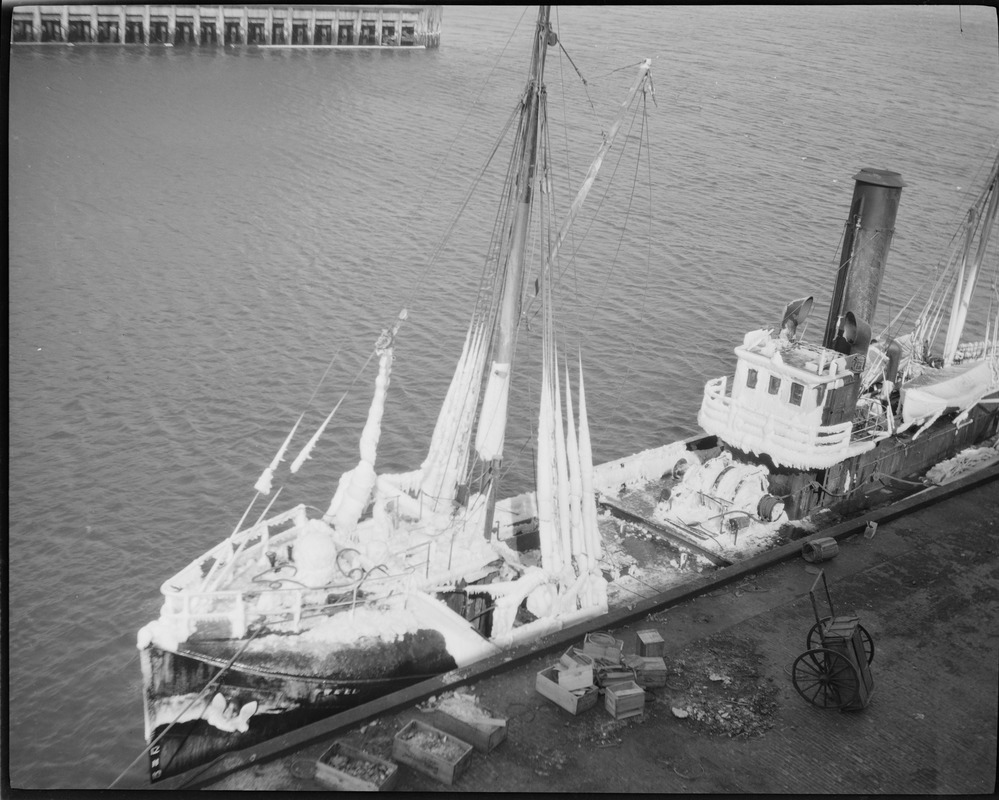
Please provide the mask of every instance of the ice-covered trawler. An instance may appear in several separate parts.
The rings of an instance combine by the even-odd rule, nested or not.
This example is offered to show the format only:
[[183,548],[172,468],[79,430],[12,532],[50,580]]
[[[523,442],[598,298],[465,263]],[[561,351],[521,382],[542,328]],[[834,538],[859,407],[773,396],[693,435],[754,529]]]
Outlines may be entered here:
[[[709,437],[693,442],[666,477],[669,484],[657,509],[658,519],[716,533],[779,521],[800,520],[821,507],[863,508],[896,491],[911,491],[935,465],[995,435],[999,418],[998,298],[994,274],[990,287],[980,278],[987,267],[995,273],[999,260],[991,237],[999,199],[997,158],[981,195],[970,209],[956,247],[910,333],[900,334],[898,318],[874,341],[871,330],[903,183],[897,173],[865,168],[857,176],[835,288],[821,345],[804,342],[801,335],[813,303],[811,296],[788,303],[778,326],[750,331],[736,349],[735,374],[708,381],[697,420]],[[991,295],[990,320],[984,341],[959,344],[973,294],[984,287]],[[947,301],[952,309],[942,354],[934,355],[931,347]],[[999,455],[993,445],[973,458],[995,460]],[[930,479],[946,479],[939,469]]]
[[[360,439],[358,465],[342,475],[326,512],[302,504],[270,516],[276,493],[256,521],[244,527],[253,502],[232,534],[163,584],[161,615],[139,631],[147,745],[153,782],[230,752],[607,612],[607,583],[599,564],[601,552],[581,358],[574,402],[568,365],[560,365],[552,295],[559,274],[558,251],[624,121],[644,102],[651,62],[644,61],[616,120],[602,136],[597,153],[560,230],[548,229],[554,215],[544,79],[545,53],[559,41],[543,5],[534,31],[530,73],[519,107],[506,130],[515,132],[510,165],[468,332],[422,465],[407,473],[379,474],[375,467],[396,338],[406,312],[381,334],[370,359],[378,363],[374,395]],[[514,370],[523,299],[535,284],[542,319],[542,372],[536,458],[537,492],[505,501],[496,498],[511,387],[526,382]],[[299,423],[256,483],[254,499],[270,496],[275,477]],[[289,466],[292,474],[303,466],[333,412]],[[531,529],[527,538],[517,536],[522,525]]]
[[[253,500],[233,533],[163,583],[161,615],[138,632],[150,777],[155,781],[442,673],[446,673],[677,586],[691,562],[724,565],[768,547],[788,521],[799,522],[820,508],[873,503],[898,480],[909,492],[931,468],[997,432],[996,336],[972,347],[958,345],[969,301],[985,266],[999,263],[989,242],[997,207],[997,164],[969,217],[962,249],[952,262],[950,294],[943,275],[914,332],[902,336],[894,325],[874,342],[870,330],[902,183],[897,174],[866,169],[858,177],[823,345],[807,345],[802,338],[812,299],[789,303],[779,325],[747,334],[736,350],[736,374],[708,382],[698,419],[706,434],[593,466],[581,363],[573,401],[568,368],[560,364],[553,313],[558,251],[628,111],[650,86],[646,60],[618,118],[605,135],[562,228],[550,231],[553,169],[548,158],[544,78],[545,51],[559,42],[543,5],[534,32],[529,80],[509,129],[515,140],[497,221],[464,345],[422,464],[409,472],[385,475],[375,468],[397,333],[406,313],[385,330],[370,358],[378,364],[374,395],[361,436],[357,466],[343,474],[325,512],[303,503],[271,516],[272,485],[298,423],[258,481]],[[497,497],[511,387],[524,383],[514,375],[521,305],[533,283],[541,310],[542,371],[534,492],[503,500]],[[942,304],[950,298],[953,312],[942,357],[929,355]],[[289,466],[292,474],[303,466],[333,412]],[[245,525],[256,500],[271,498],[256,520]],[[532,240],[539,256],[533,275],[527,262]]]

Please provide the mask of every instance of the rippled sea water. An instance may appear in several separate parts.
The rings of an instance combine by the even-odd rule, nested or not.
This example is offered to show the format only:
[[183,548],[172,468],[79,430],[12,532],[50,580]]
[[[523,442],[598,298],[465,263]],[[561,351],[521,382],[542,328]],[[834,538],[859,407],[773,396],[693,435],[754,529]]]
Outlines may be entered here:
[[[384,470],[418,465],[463,337],[494,212],[492,198],[470,204],[465,225],[428,273],[428,260],[523,87],[534,8],[447,7],[438,51],[353,52],[18,45],[11,50],[9,92],[9,750],[11,783],[24,788],[103,788],[142,751],[142,714],[135,632],[158,613],[160,583],[232,530],[252,494],[252,485],[304,408],[334,353],[341,352],[306,416],[310,432],[350,382],[377,335],[405,303],[411,315],[400,335],[379,459]],[[599,212],[565,274],[565,343],[583,348],[595,459],[601,461],[693,434],[703,381],[730,371],[732,348],[751,327],[773,321],[788,299],[814,293],[821,327],[856,170],[866,167],[897,170],[906,181],[879,316],[897,310],[941,259],[999,134],[996,13],[977,7],[608,7],[565,8],[553,12],[565,51],[550,51],[548,77],[554,150],[572,154],[571,177],[581,177],[641,58],[652,58],[656,93],[638,173],[610,158],[606,167],[626,188],[586,204]],[[368,398],[367,385],[352,393],[316,453],[278,502],[326,506],[341,470],[352,465]],[[520,401],[508,443],[508,490],[520,490],[530,476],[531,401]],[[527,351],[540,335],[531,329],[520,338]]]

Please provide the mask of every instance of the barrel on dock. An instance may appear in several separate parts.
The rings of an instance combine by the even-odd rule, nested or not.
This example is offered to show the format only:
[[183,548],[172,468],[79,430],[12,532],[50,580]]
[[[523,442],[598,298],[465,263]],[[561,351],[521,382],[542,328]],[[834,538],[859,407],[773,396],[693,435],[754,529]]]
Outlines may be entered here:
[[306,6],[102,5],[37,5],[16,7],[13,11],[11,37],[14,43],[184,45],[204,45],[280,47],[381,48],[411,47],[431,48],[439,45],[443,6],[347,6],[325,5]]

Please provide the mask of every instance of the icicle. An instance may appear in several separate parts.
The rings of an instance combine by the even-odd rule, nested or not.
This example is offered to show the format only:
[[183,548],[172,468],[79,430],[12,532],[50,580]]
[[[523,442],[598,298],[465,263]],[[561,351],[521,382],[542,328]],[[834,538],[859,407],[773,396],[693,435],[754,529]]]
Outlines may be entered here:
[[575,558],[580,572],[587,573],[590,567],[587,557],[581,511],[582,483],[576,432],[571,393],[571,383],[566,363],[566,421],[567,427],[566,450],[569,478],[568,488],[570,537],[572,554]]
[[256,491],[264,495],[268,495],[271,491],[274,472],[278,465],[282,460],[292,438],[304,416],[304,412],[298,419],[281,447],[270,464],[264,471],[258,479],[254,487]]
[[346,397],[345,392],[310,440],[302,450],[293,462],[290,468],[291,473],[296,473],[310,456],[311,452],[324,432],[327,426]]
[[556,542],[554,498],[554,455],[553,451],[554,425],[551,392],[549,381],[543,375],[538,430],[537,475],[536,497],[539,525],[539,534],[542,558],[542,566],[547,572],[555,574],[561,571],[562,565]]
[[580,355],[579,366],[579,385],[578,389],[579,407],[579,460],[581,471],[581,513],[586,543],[586,548],[591,564],[591,568],[595,568],[601,554],[601,543],[598,529],[596,501],[593,482],[593,466],[591,444],[586,408],[583,371]]
[[557,364],[556,356],[550,370],[554,384],[553,394],[555,405],[555,456],[557,501],[555,518],[557,522],[558,541],[563,568],[571,567],[571,534],[569,512],[569,484],[565,434],[563,423],[560,383]]

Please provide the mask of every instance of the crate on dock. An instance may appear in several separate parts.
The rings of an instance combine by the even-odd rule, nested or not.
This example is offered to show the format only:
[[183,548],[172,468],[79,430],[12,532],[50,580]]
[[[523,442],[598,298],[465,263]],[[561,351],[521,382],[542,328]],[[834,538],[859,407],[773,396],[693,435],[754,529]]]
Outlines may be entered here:
[[477,750],[484,753],[489,753],[505,740],[507,735],[507,720],[502,718],[484,717],[479,718],[465,717],[440,709],[435,709],[432,720],[434,727],[446,732],[471,745]]
[[646,657],[638,655],[628,655],[623,658],[624,665],[634,670],[636,683],[643,688],[656,688],[665,686],[667,678],[667,669],[664,659],[660,657]]
[[575,648],[569,648],[560,658],[559,662],[554,668],[557,674],[557,681],[560,686],[568,690],[581,689],[594,685],[594,658]]
[[603,632],[587,633],[584,638],[583,652],[597,659],[602,659],[615,663],[620,663],[623,646],[623,641],[615,639],[611,634]]
[[571,713],[576,715],[594,706],[598,698],[598,691],[596,685],[582,688],[569,690],[559,685],[556,671],[554,667],[550,667],[537,673],[536,682],[536,690],[545,697]]
[[360,750],[340,742],[336,742],[317,759],[315,776],[318,781],[332,788],[342,791],[390,791],[394,787],[398,777],[398,767],[395,763]]
[[620,664],[610,666],[600,667],[596,670],[596,682],[599,687],[606,690],[608,687],[636,681],[636,673],[634,669]]
[[642,630],[637,632],[637,655],[645,657],[664,657],[665,653],[665,646],[664,639],[657,630]]
[[618,720],[644,714],[645,691],[634,681],[615,685],[607,688],[605,692],[605,708],[612,717]]
[[393,759],[409,766],[447,785],[452,785],[468,767],[473,750],[472,746],[456,737],[418,720],[412,720],[394,737],[392,755]]

